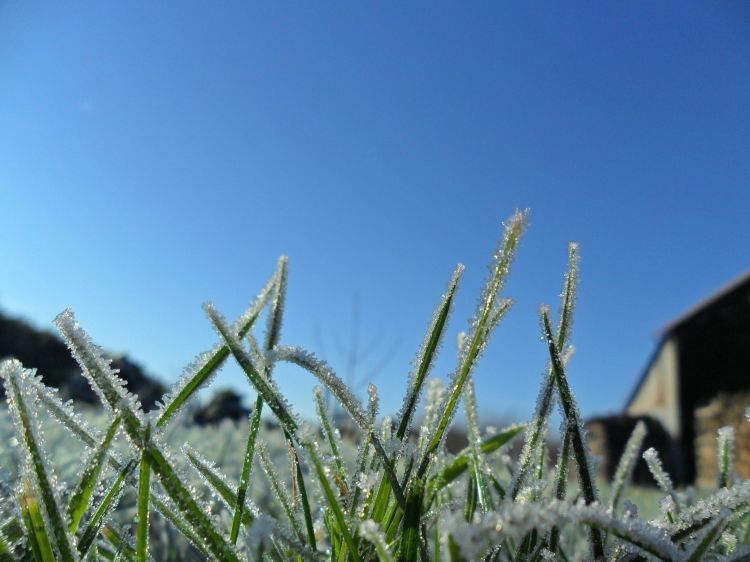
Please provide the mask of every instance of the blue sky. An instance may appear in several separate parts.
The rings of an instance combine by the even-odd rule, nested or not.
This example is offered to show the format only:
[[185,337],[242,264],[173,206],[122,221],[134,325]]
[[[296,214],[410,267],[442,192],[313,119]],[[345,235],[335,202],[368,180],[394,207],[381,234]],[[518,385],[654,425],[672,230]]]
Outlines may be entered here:
[[[524,418],[532,410],[547,355],[538,333],[537,307],[544,302],[556,305],[570,239],[581,243],[582,277],[569,375],[585,416],[620,409],[652,349],[659,327],[748,268],[750,199],[750,10],[745,3],[345,3],[129,3],[117,6],[92,3],[0,3],[0,308],[47,328],[58,311],[72,306],[82,324],[103,347],[126,352],[167,381],[217,339],[199,306],[208,299],[232,318],[241,312],[273,270],[278,255],[290,256],[289,300],[282,341],[312,347],[345,374],[355,306],[361,348],[374,340],[375,351],[359,365],[363,377],[388,357],[377,378],[385,414],[398,409],[412,358],[454,265],[467,265],[449,336],[466,327],[504,220],[516,208],[531,208],[531,222],[505,293],[518,301],[492,341],[475,376],[482,416]],[[310,412],[312,379],[290,367],[277,372],[283,389],[302,413]],[[454,346],[448,340],[434,375],[446,376],[453,366]],[[238,370],[230,366],[215,384],[244,386]]]

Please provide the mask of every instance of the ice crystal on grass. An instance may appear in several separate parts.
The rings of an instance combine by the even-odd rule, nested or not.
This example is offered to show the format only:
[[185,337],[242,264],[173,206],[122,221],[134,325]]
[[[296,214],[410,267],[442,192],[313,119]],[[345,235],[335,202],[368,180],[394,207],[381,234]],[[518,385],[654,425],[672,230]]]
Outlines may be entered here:
[[318,359],[311,353],[299,347],[280,346],[268,355],[275,361],[283,361],[295,364],[310,372],[326,386],[360,428],[367,432],[371,431],[367,417],[361,404],[346,384],[340,379],[326,362]]
[[381,562],[389,562],[394,558],[387,545],[386,537],[382,530],[376,522],[370,519],[360,522],[359,530],[360,534],[367,540],[371,542],[375,547]]
[[91,427],[85,419],[74,410],[72,399],[64,402],[59,397],[57,389],[46,386],[40,378],[31,378],[29,382],[35,390],[40,402],[44,407],[57,421],[82,440],[85,446],[90,449],[95,448],[97,444],[101,442],[102,437],[99,431]]
[[36,378],[35,372],[24,368],[18,360],[7,360],[0,363],[0,377],[5,385],[6,399],[16,427],[22,437],[21,441],[25,452],[24,460],[25,464],[24,472],[28,475],[34,496],[38,498],[45,527],[50,537],[50,543],[60,561],[75,561],[79,559],[75,538],[68,528],[67,519],[62,510],[58,484],[47,457],[47,450],[42,432],[38,424],[37,414],[38,398],[31,381]]
[[114,412],[120,412],[123,417],[123,425],[129,438],[140,445],[143,418],[141,407],[137,397],[127,391],[125,382],[117,376],[118,371],[110,368],[111,361],[105,358],[101,349],[93,343],[87,333],[80,327],[71,310],[67,309],[55,318],[55,322],[72,354],[81,367],[84,375],[88,380],[92,388],[96,392],[104,406]]
[[652,447],[643,453],[643,457],[655,481],[665,494],[672,496],[674,495],[673,483],[670,477],[664,469],[657,451]]

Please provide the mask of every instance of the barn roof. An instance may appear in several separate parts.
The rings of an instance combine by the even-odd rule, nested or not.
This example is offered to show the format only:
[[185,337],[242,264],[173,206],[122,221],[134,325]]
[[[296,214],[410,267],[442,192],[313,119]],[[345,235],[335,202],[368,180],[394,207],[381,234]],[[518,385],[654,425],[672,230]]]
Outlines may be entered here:
[[709,296],[698,302],[692,307],[663,327],[660,332],[663,337],[667,337],[679,328],[697,316],[702,312],[710,308],[724,298],[741,289],[746,285],[750,285],[750,269],[743,274],[731,281]]
[[685,326],[721,301],[746,287],[750,290],[750,269],[693,306],[685,312],[664,326],[659,332],[659,338],[653,352],[638,378],[638,381],[629,395],[625,404],[626,410],[635,398],[646,379],[663,345],[677,330]]

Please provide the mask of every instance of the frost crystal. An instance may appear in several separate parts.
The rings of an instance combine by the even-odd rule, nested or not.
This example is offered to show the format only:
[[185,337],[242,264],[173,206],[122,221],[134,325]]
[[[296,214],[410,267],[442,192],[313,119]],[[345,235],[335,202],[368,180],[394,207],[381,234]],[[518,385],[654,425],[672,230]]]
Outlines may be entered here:
[[361,522],[359,526],[359,532],[364,538],[374,544],[378,552],[381,562],[389,562],[392,560],[392,556],[387,546],[387,543],[385,535],[379,525],[371,519],[366,520]]
[[50,536],[51,545],[60,560],[79,561],[76,538],[69,530],[66,517],[61,510],[60,488],[48,457],[43,433],[39,425],[38,416],[38,398],[34,387],[41,383],[36,376],[35,371],[24,369],[20,362],[14,359],[0,362],[0,376],[3,380],[6,392],[6,398],[16,431],[25,452],[23,473],[28,476],[34,499],[38,502],[45,527]]
[[326,362],[318,359],[312,354],[299,347],[292,347],[280,346],[268,354],[273,361],[284,361],[293,363],[307,370],[317,377],[331,392],[337,399],[363,431],[369,433],[371,429],[367,416],[360,402],[346,385],[334,372]]
[[671,495],[674,493],[672,481],[668,474],[664,471],[663,466],[659,458],[656,450],[652,447],[647,450],[643,453],[643,457],[647,464],[655,480],[661,489],[667,494]]
[[137,398],[126,390],[126,382],[117,376],[118,371],[110,368],[111,361],[105,358],[100,348],[93,343],[86,332],[80,327],[71,310],[67,309],[58,315],[54,321],[74,357],[81,367],[84,375],[107,409],[123,413],[123,426],[131,440],[140,446],[142,427],[144,421],[140,403]]

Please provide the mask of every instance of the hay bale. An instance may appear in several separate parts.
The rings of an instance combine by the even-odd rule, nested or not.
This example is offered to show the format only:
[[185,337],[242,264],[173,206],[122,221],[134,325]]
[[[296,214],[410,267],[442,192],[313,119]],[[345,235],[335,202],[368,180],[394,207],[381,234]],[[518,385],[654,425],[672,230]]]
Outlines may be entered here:
[[696,482],[697,486],[714,487],[717,483],[718,462],[717,453],[717,432],[721,427],[730,426],[734,428],[736,437],[734,470],[740,478],[745,479],[750,478],[750,425],[745,418],[745,413],[750,403],[750,392],[739,392],[737,393],[721,393],[716,396],[705,405],[695,409],[694,414],[696,469]]

